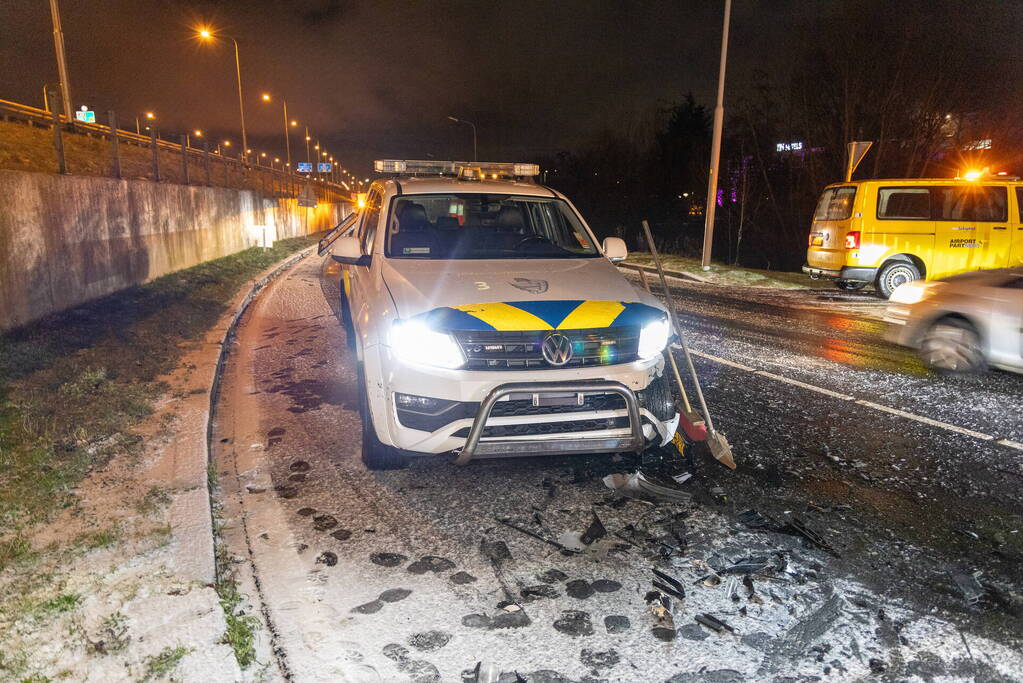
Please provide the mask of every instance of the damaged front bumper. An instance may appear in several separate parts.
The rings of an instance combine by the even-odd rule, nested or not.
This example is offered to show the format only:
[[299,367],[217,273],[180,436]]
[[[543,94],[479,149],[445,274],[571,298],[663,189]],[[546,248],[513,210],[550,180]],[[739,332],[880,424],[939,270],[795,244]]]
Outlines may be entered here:
[[[474,458],[549,455],[583,453],[634,452],[645,449],[646,442],[638,399],[634,391],[620,382],[583,380],[567,382],[543,382],[507,383],[495,387],[482,402],[469,431],[465,445],[458,453],[455,464],[464,465]],[[576,436],[570,435],[560,437],[555,435],[534,439],[494,439],[481,440],[485,426],[497,402],[503,398],[522,394],[532,395],[534,404],[539,403],[544,396],[574,394],[582,401],[587,394],[612,394],[620,396],[625,403],[629,426],[627,435]]]
[[[540,448],[556,441],[559,448],[565,440],[587,439],[587,448],[594,452],[625,444],[632,449],[635,420],[629,411],[632,401],[638,406],[639,428],[647,445],[663,445],[673,438],[679,419],[663,358],[610,365],[568,369],[489,371],[453,370],[404,364],[390,356],[386,347],[377,346],[365,354],[366,390],[379,440],[412,456],[462,453],[474,426],[483,425],[478,439],[481,445],[494,441],[520,441],[531,445],[506,448],[525,455],[567,451]],[[502,390],[491,406],[483,423],[476,420],[494,390]],[[603,383],[626,387],[629,391],[593,389]],[[508,384],[520,386],[507,392],[502,389]],[[569,386],[561,391],[546,388]],[[600,449],[599,439],[608,439]]]

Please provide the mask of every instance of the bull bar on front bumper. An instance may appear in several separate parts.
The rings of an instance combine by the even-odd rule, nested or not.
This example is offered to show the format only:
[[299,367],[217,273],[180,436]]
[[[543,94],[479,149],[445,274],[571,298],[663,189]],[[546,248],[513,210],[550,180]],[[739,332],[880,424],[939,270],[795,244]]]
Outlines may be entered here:
[[[459,452],[455,460],[457,465],[464,465],[476,457],[499,457],[548,455],[582,453],[637,452],[646,446],[638,400],[633,390],[620,382],[605,380],[580,380],[563,382],[518,382],[501,384],[491,390],[481,404],[472,424],[464,446]],[[495,404],[506,396],[525,393],[536,395],[561,392],[594,393],[613,393],[622,396],[625,403],[630,423],[630,436],[563,438],[547,436],[542,439],[496,439],[481,441],[482,434]]]

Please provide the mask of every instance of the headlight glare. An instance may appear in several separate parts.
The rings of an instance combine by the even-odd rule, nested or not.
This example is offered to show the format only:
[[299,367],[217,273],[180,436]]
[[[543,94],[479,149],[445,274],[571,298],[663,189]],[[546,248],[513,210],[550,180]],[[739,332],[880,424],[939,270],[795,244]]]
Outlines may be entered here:
[[889,301],[893,303],[908,305],[916,304],[928,296],[930,288],[928,284],[917,281],[905,283],[899,286],[893,291]]
[[421,321],[409,320],[405,321],[397,320],[392,325],[390,333],[390,345],[396,356],[404,362],[453,369],[461,367],[465,362],[465,358],[459,346],[450,334],[434,331]]
[[644,326],[641,331],[639,340],[638,355],[641,360],[648,360],[655,357],[661,353],[667,345],[670,335],[670,327],[666,318],[662,318]]

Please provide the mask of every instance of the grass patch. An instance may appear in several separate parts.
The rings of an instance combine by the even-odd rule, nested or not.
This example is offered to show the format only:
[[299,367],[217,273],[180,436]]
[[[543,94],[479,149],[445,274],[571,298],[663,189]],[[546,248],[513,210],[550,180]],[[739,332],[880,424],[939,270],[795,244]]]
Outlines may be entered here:
[[[0,122],[0,169],[50,173],[57,173],[57,160],[53,144],[53,129],[26,125],[20,122]],[[62,136],[68,171],[76,176],[110,176],[112,167],[109,139],[92,137],[65,130]],[[148,144],[138,145],[121,138],[119,149],[122,177],[152,179],[151,152]],[[256,189],[260,187],[260,178],[250,172],[246,177],[237,164],[230,164],[226,170],[220,158],[213,154],[210,181],[214,186]],[[183,181],[180,152],[160,147],[159,152],[160,177],[164,182],[179,183]],[[202,159],[194,154],[189,157],[189,175],[192,181],[205,181],[205,167]]]
[[[168,389],[155,379],[175,369],[184,351],[182,344],[199,337],[216,323],[241,285],[287,255],[316,242],[312,236],[279,241],[272,249],[253,248],[181,271],[92,302],[0,336],[0,528],[15,529],[28,521],[41,520],[73,501],[73,489],[86,473],[116,455],[141,451],[141,440],[130,429],[152,411],[152,402]],[[16,538],[0,537],[0,568],[20,554]]]
[[0,540],[0,571],[3,571],[6,567],[30,556],[33,554],[29,541],[20,534],[15,534],[5,539]]
[[143,515],[150,515],[162,509],[171,502],[171,497],[167,490],[157,486],[152,486],[146,493],[135,505],[136,510]]
[[255,616],[248,614],[238,614],[237,610],[242,601],[242,596],[238,591],[235,582],[230,579],[219,581],[216,587],[222,609],[224,610],[227,628],[222,641],[231,646],[240,667],[244,669],[251,665],[255,660],[255,633],[260,623]]
[[182,658],[191,652],[192,648],[187,648],[183,646],[178,646],[173,648],[169,647],[164,648],[161,652],[146,659],[142,682],[146,682],[165,677],[174,670]]
[[[785,289],[809,289],[812,281],[803,273],[744,268],[716,263],[712,263],[710,271],[702,271],[701,260],[670,254],[660,254],[663,267],[667,271],[678,271],[694,274],[714,284],[765,287]],[[650,266],[654,265],[652,255],[647,252],[630,252],[625,264]]]
[[121,538],[121,529],[119,525],[114,526],[97,532],[92,532],[80,535],[73,542],[74,545],[81,546],[89,550],[111,547]]
[[41,606],[43,611],[55,613],[61,613],[70,611],[76,607],[81,601],[81,595],[71,593],[69,594],[62,594],[44,602]]

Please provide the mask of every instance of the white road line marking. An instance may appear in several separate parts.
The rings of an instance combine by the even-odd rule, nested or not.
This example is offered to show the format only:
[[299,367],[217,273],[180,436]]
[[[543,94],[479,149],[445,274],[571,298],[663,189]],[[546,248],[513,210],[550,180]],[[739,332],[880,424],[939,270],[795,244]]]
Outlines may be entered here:
[[[690,354],[721,364],[795,386],[836,398],[840,400],[853,401],[858,405],[919,422],[925,424],[985,441],[993,441],[997,444],[1023,451],[1023,443],[1005,439],[998,440],[993,436],[947,423],[868,401],[855,399],[854,397],[772,373],[754,368],[710,354],[689,348]],[[672,348],[680,348],[676,343]]]
[[[738,363],[702,352],[691,349],[689,349],[690,354],[704,358],[709,360],[745,371],[752,372],[756,371],[754,368]],[[673,348],[677,348],[681,349],[681,347],[677,345],[673,345]]]
[[983,440],[994,440],[994,437],[987,434],[967,429],[936,420],[871,402],[857,399],[856,403],[860,405],[930,425]]
[[827,389],[788,378],[761,370],[757,370],[753,373],[782,382],[803,388],[839,399],[848,401],[855,400],[855,397],[832,391]]

